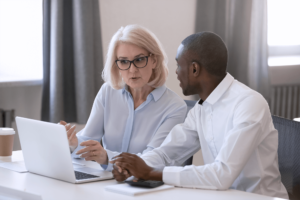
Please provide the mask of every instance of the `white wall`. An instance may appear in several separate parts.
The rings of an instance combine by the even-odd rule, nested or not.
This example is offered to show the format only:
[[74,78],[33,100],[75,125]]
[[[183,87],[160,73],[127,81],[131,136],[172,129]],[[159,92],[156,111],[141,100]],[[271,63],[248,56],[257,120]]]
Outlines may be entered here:
[[111,1],[105,0],[100,0],[100,12],[104,58],[106,58],[106,54],[109,42],[114,33],[122,26],[125,26],[131,24],[139,24],[151,30],[158,38],[164,47],[169,59],[169,76],[167,82],[167,86],[172,90],[185,99],[189,99],[189,97],[184,97],[175,73],[176,67],[176,63],[175,58],[177,49],[182,40],[189,35],[194,33],[196,5],[196,0],[153,0],[149,1],[143,0],[115,0]]
[[[19,116],[24,117],[40,120],[41,118],[41,107],[42,89],[42,85],[15,86],[4,86],[6,87],[0,85],[0,108],[5,110],[9,110],[14,109],[15,111],[15,116]],[[14,142],[14,150],[21,150],[20,146],[18,134],[16,134]],[[14,130],[18,130],[16,128],[16,124],[14,121],[12,124]]]
[[[153,0],[149,1],[143,0],[115,0],[111,1],[107,0],[99,0],[100,4],[100,11],[104,59],[106,56],[107,48],[110,40],[113,35],[121,26],[125,26],[129,24],[139,24],[149,29],[156,35],[163,45],[168,56],[169,60],[169,76],[167,82],[168,87],[184,99],[191,99],[188,97],[183,96],[181,88],[175,74],[176,66],[175,58],[177,49],[182,40],[189,35],[194,33],[195,15],[195,10],[196,0]],[[41,120],[41,109],[42,85],[35,85],[33,86],[20,86],[0,87],[0,108],[5,109],[15,109],[15,115]],[[16,138],[14,148],[15,150],[20,149],[18,136]],[[194,163],[198,165],[198,161],[194,159]],[[201,156],[200,157],[200,164],[203,163]],[[15,123],[13,123],[13,128],[16,128]]]
[[[182,93],[175,71],[177,67],[175,59],[177,49],[182,40],[188,36],[194,33],[196,10],[196,0],[153,0],[149,1],[143,0],[115,0],[111,1],[105,0],[99,0],[100,4],[100,12],[102,35],[102,41],[104,57],[105,59],[110,39],[113,35],[121,26],[125,26],[131,24],[139,24],[151,30],[158,38],[162,44],[167,54],[169,61],[168,68],[169,66],[169,75],[166,85],[184,99],[192,99],[192,97],[185,97]],[[194,157],[193,162],[194,165],[204,165],[201,149]]]

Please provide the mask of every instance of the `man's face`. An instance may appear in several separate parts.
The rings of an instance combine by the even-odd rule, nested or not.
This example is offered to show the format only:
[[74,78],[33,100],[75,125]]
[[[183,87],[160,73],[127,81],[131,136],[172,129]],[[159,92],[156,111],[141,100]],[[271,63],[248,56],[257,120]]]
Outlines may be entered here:
[[180,46],[178,48],[176,58],[177,64],[176,75],[177,73],[177,78],[180,82],[180,86],[182,89],[184,96],[191,95],[189,91],[189,62],[187,62],[186,55],[184,54],[187,54],[183,52],[184,48],[184,47],[181,43]]

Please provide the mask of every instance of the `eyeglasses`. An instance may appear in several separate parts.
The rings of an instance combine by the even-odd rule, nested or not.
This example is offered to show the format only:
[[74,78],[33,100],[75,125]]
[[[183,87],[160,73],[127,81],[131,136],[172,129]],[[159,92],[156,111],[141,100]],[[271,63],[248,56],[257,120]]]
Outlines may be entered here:
[[127,60],[115,60],[116,65],[117,65],[120,70],[127,70],[131,67],[131,63],[133,63],[136,68],[143,68],[147,66],[148,61],[148,57],[149,57],[153,54],[149,54],[149,56],[147,56],[139,57],[131,61]]

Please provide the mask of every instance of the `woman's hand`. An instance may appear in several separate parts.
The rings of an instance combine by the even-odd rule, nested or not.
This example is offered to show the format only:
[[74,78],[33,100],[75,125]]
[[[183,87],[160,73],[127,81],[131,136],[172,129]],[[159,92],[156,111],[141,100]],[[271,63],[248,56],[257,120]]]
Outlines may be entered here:
[[67,133],[68,140],[70,148],[73,149],[77,148],[78,144],[78,140],[76,136],[76,133],[75,128],[76,130],[76,125],[71,126],[71,124],[67,123],[64,121],[60,121],[59,124],[65,126]]
[[77,155],[82,154],[80,157],[83,158],[85,158],[86,161],[91,160],[93,160],[100,164],[108,164],[108,158],[107,153],[106,151],[98,141],[90,140],[83,142],[79,145],[82,146],[87,146],[76,153]]

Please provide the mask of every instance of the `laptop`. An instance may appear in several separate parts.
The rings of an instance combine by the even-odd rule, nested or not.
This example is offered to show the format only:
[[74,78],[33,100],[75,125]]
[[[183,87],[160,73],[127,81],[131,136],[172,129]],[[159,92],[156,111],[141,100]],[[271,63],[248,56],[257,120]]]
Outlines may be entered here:
[[72,183],[80,183],[111,179],[113,178],[112,173],[104,170],[99,165],[99,169],[80,166],[72,163],[72,158],[70,152],[66,131],[64,126],[57,124],[51,123],[30,119],[20,117],[16,117],[16,122],[19,136],[25,164],[28,171],[37,174]]

